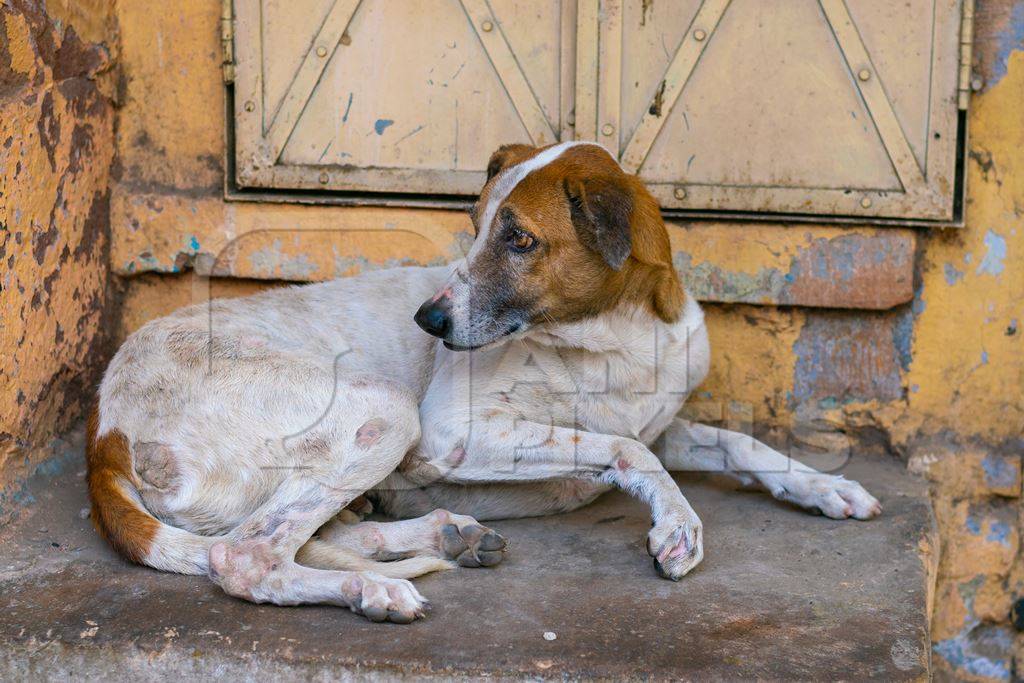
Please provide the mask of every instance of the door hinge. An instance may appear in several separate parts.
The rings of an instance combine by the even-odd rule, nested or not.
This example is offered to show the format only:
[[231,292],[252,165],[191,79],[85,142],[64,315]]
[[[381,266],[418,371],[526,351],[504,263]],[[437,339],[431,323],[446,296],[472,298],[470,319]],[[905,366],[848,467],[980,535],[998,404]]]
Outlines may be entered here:
[[224,82],[230,84],[234,82],[235,76],[234,33],[233,0],[222,0],[221,31],[222,57],[222,66]]
[[972,71],[972,52],[975,0],[963,0],[960,33],[959,69],[958,86],[958,109],[967,110],[971,91]]

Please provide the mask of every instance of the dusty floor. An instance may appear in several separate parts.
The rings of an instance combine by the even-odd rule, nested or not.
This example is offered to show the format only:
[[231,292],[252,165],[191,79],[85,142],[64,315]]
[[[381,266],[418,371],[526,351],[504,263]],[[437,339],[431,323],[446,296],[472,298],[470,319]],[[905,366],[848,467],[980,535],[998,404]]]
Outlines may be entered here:
[[87,519],[80,434],[75,434],[27,485],[27,507],[19,521],[0,535],[0,678],[8,680],[45,677],[228,680],[312,679],[420,677],[695,678],[907,679],[924,677],[927,665],[926,574],[920,551],[922,540],[933,538],[932,518],[923,486],[893,461],[864,460],[845,469],[882,499],[886,515],[872,522],[839,522],[807,515],[758,493],[736,492],[706,479],[679,479],[706,526],[706,559],[700,568],[677,584],[658,578],[642,546],[649,522],[643,507],[616,493],[581,511],[556,517],[494,523],[513,543],[506,561],[495,569],[462,569],[418,580],[419,589],[434,603],[427,620],[408,626],[370,623],[340,608],[256,606],[227,597],[204,578],[168,575],[123,563],[100,542]]

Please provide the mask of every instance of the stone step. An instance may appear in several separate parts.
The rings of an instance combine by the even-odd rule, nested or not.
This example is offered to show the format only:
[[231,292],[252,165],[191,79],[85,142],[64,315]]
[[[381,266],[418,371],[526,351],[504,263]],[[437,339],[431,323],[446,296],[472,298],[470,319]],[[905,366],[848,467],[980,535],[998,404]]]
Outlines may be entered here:
[[863,679],[926,679],[929,669],[928,605],[937,538],[925,487],[895,460],[863,458],[849,464],[843,473],[862,482],[884,503],[884,516],[869,522],[840,522],[806,514],[760,493],[741,492],[713,477],[679,477],[679,483],[705,524],[706,556],[702,566],[676,584],[657,577],[643,546],[650,521],[643,507],[617,492],[574,514],[492,523],[512,541],[505,563],[493,569],[460,569],[416,580],[434,606],[425,620],[409,625],[373,624],[341,608],[257,606],[228,597],[205,578],[164,574],[123,562],[97,537],[88,520],[80,432],[72,435],[26,485],[24,510],[0,535],[0,676],[5,680],[70,678],[194,680],[384,678],[504,678]]

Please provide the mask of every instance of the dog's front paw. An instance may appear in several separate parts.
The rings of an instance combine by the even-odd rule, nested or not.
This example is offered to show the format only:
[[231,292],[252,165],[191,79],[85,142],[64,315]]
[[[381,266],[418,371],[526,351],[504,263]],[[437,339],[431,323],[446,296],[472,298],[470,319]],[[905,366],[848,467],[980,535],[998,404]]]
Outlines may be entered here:
[[787,478],[781,485],[780,490],[772,490],[775,497],[792,502],[808,509],[816,510],[833,519],[845,519],[851,517],[862,520],[870,519],[880,514],[882,510],[880,503],[857,482],[838,476],[819,473],[804,473]]
[[676,517],[663,520],[654,526],[648,534],[647,546],[648,552],[654,559],[654,566],[659,575],[665,578],[677,581],[700,563],[703,558],[703,532],[700,520],[693,516],[692,518]]

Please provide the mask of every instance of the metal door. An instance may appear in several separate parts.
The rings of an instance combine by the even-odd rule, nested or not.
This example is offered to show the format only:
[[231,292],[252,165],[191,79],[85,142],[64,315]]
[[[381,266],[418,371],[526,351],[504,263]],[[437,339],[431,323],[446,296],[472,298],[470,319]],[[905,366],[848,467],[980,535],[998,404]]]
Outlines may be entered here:
[[598,140],[645,181],[665,209],[950,222],[957,192],[958,131],[970,45],[969,0],[537,0],[234,0],[236,182],[243,188],[347,190],[371,194],[471,195],[480,190],[489,153],[501,143],[526,142],[540,145],[571,138]]
[[544,145],[560,140],[572,107],[574,54],[575,2],[518,0],[234,0],[235,56],[236,181],[240,187],[314,189],[470,195],[480,190],[490,152],[502,143],[523,142]]

